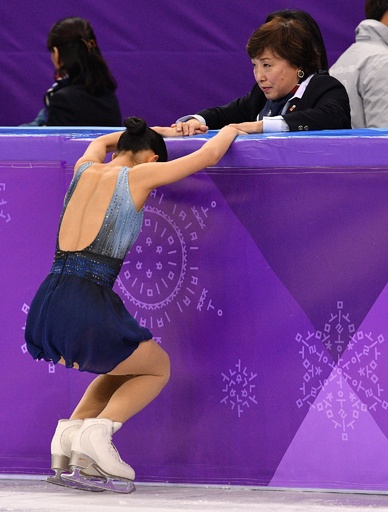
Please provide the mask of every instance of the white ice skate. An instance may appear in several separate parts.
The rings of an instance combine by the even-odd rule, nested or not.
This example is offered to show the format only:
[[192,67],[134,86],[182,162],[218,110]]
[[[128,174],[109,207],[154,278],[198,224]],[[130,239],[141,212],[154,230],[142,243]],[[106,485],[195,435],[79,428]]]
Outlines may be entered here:
[[[67,481],[62,478],[62,474],[68,473],[70,469],[69,465],[72,442],[76,434],[83,424],[83,419],[75,420],[61,419],[58,423],[55,433],[51,442],[51,468],[55,473],[55,475],[47,478],[47,482],[58,485],[69,487],[73,487],[78,489],[94,491],[102,491],[102,489],[98,489],[87,485],[82,485],[79,483]],[[100,474],[94,471],[88,475],[91,477],[96,476],[101,478]]]
[[[117,450],[112,442],[112,435],[121,427],[121,423],[112,421],[108,419],[85,419],[82,426],[78,431],[73,440],[69,464],[72,471],[71,474],[61,474],[62,478],[66,481],[69,481],[99,489],[122,493],[130,493],[135,491],[135,487],[133,483],[135,476],[135,472],[131,466],[123,462]],[[89,473],[92,468],[104,479],[102,480],[92,479],[85,473]]]

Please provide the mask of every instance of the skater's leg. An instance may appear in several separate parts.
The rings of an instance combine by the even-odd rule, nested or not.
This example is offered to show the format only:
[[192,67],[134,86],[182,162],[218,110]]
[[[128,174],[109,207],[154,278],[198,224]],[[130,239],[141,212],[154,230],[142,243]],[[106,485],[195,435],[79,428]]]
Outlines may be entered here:
[[[142,409],[158,395],[169,380],[170,372],[170,364],[168,355],[152,340],[141,343],[132,355],[117,366],[110,374],[97,377],[89,386],[73,414],[72,418],[86,418],[73,441],[70,465],[73,469],[72,475],[62,477],[75,485],[88,485],[117,492],[131,492],[135,489],[132,481],[135,476],[134,469],[121,459],[117,450],[112,443],[112,434],[124,422]],[[95,470],[106,476],[107,482],[91,481],[87,475],[91,470]],[[121,483],[118,487],[113,481],[119,479]]]
[[152,340],[141,343],[132,355],[117,366],[110,374],[97,376],[88,387],[79,403],[71,416],[71,419],[80,419],[97,417],[110,419],[117,422],[123,423],[142,409],[158,395],[168,381],[170,373],[169,357],[163,349]]
[[132,379],[132,376],[118,375],[100,375],[91,382],[77,406],[70,417],[72,419],[81,419],[97,417],[106,406],[112,396],[119,387],[128,380]]
[[168,381],[170,376],[170,362],[167,354],[155,341],[151,340],[150,341],[142,342],[132,355],[124,361],[119,364],[110,374],[111,376],[130,375],[134,377],[123,382],[112,395],[106,406],[99,414],[99,418],[108,418],[114,421],[123,423],[142,409],[157,397]]

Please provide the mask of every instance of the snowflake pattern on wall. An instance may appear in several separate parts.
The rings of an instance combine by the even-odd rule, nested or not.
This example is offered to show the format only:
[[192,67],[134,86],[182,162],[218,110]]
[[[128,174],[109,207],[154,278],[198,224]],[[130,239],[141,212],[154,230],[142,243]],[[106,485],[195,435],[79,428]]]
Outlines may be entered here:
[[[55,374],[55,365],[50,362],[46,363],[43,359],[41,360],[36,360],[36,362],[40,363],[45,362],[43,363],[47,364],[49,374]],[[25,318],[27,317],[30,307],[30,306],[24,303],[21,309],[24,314],[25,314]],[[28,344],[24,343],[21,346],[21,350],[23,354],[27,354],[28,352],[27,345]],[[26,321],[25,320],[24,325],[22,328],[23,332],[23,340],[24,338],[24,334]]]
[[2,222],[7,223],[11,221],[11,216],[9,212],[7,210],[8,203],[6,199],[3,196],[6,190],[6,184],[4,183],[0,183],[0,222],[1,222],[0,226],[4,223]]
[[[378,371],[379,361],[382,355],[381,346],[386,340],[382,334],[376,335],[360,330],[356,331],[354,326],[350,321],[349,314],[344,314],[344,305],[342,301],[337,301],[337,311],[333,313],[322,331],[309,332],[305,335],[298,333],[295,338],[300,347],[300,353],[305,371],[301,388],[301,397],[295,402],[298,408],[306,407],[315,409],[326,416],[335,429],[339,430],[342,441],[347,441],[350,433],[355,427],[357,421],[363,413],[377,410],[377,408],[388,409],[388,403],[384,396],[384,390],[379,382]],[[329,353],[333,346],[337,346],[338,358],[335,362]]]
[[241,360],[239,360],[234,367],[221,374],[223,380],[224,386],[222,390],[224,396],[220,403],[227,405],[229,405],[232,410],[235,410],[239,418],[240,418],[244,410],[252,405],[257,405],[255,391],[256,385],[252,382],[257,378],[257,373],[249,372],[246,367],[242,365]]
[[153,332],[155,341],[161,343],[164,329],[176,314],[187,314],[188,309],[198,314],[202,312],[216,313],[220,317],[223,313],[222,308],[216,308],[201,274],[200,252],[204,238],[211,222],[212,211],[217,208],[217,202],[213,200],[209,204],[205,199],[202,204],[192,205],[172,201],[168,193],[155,189],[150,195],[147,205],[144,207],[145,217],[139,236],[123,263],[122,271],[116,280],[115,289],[131,313],[141,326],[149,328]]

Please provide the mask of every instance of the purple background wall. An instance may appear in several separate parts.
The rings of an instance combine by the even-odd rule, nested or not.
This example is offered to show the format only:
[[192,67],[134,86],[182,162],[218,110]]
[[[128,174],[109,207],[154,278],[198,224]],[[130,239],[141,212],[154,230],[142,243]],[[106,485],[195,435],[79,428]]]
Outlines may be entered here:
[[94,26],[100,46],[119,84],[118,94],[123,115],[140,115],[153,124],[169,124],[181,115],[207,107],[222,104],[248,92],[253,84],[252,67],[244,49],[248,38],[270,11],[286,8],[302,8],[311,13],[319,23],[326,43],[330,64],[354,40],[354,28],[364,16],[364,0],[328,0],[324,2],[307,2],[303,0],[226,0],[220,1],[198,0],[141,0],[116,0],[110,3],[94,0],[56,0],[44,1],[15,0],[1,4],[2,27],[0,33],[0,96],[1,100],[0,125],[11,126],[30,121],[42,106],[43,94],[52,83],[53,71],[49,53],[46,49],[46,38],[51,25],[60,18],[71,15],[77,15],[88,18]]

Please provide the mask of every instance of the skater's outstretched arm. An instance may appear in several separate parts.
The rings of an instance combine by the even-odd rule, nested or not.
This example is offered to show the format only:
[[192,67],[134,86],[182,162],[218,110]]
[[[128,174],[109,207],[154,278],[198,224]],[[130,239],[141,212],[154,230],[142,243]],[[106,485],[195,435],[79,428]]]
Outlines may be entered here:
[[139,164],[131,170],[131,191],[140,199],[140,203],[144,202],[152,190],[160,186],[172,183],[180,180],[194,173],[207,167],[216,165],[225,154],[237,135],[247,134],[235,127],[230,126],[226,126],[219,131],[214,137],[209,140],[198,150],[186,156],[167,162],[156,162]]

